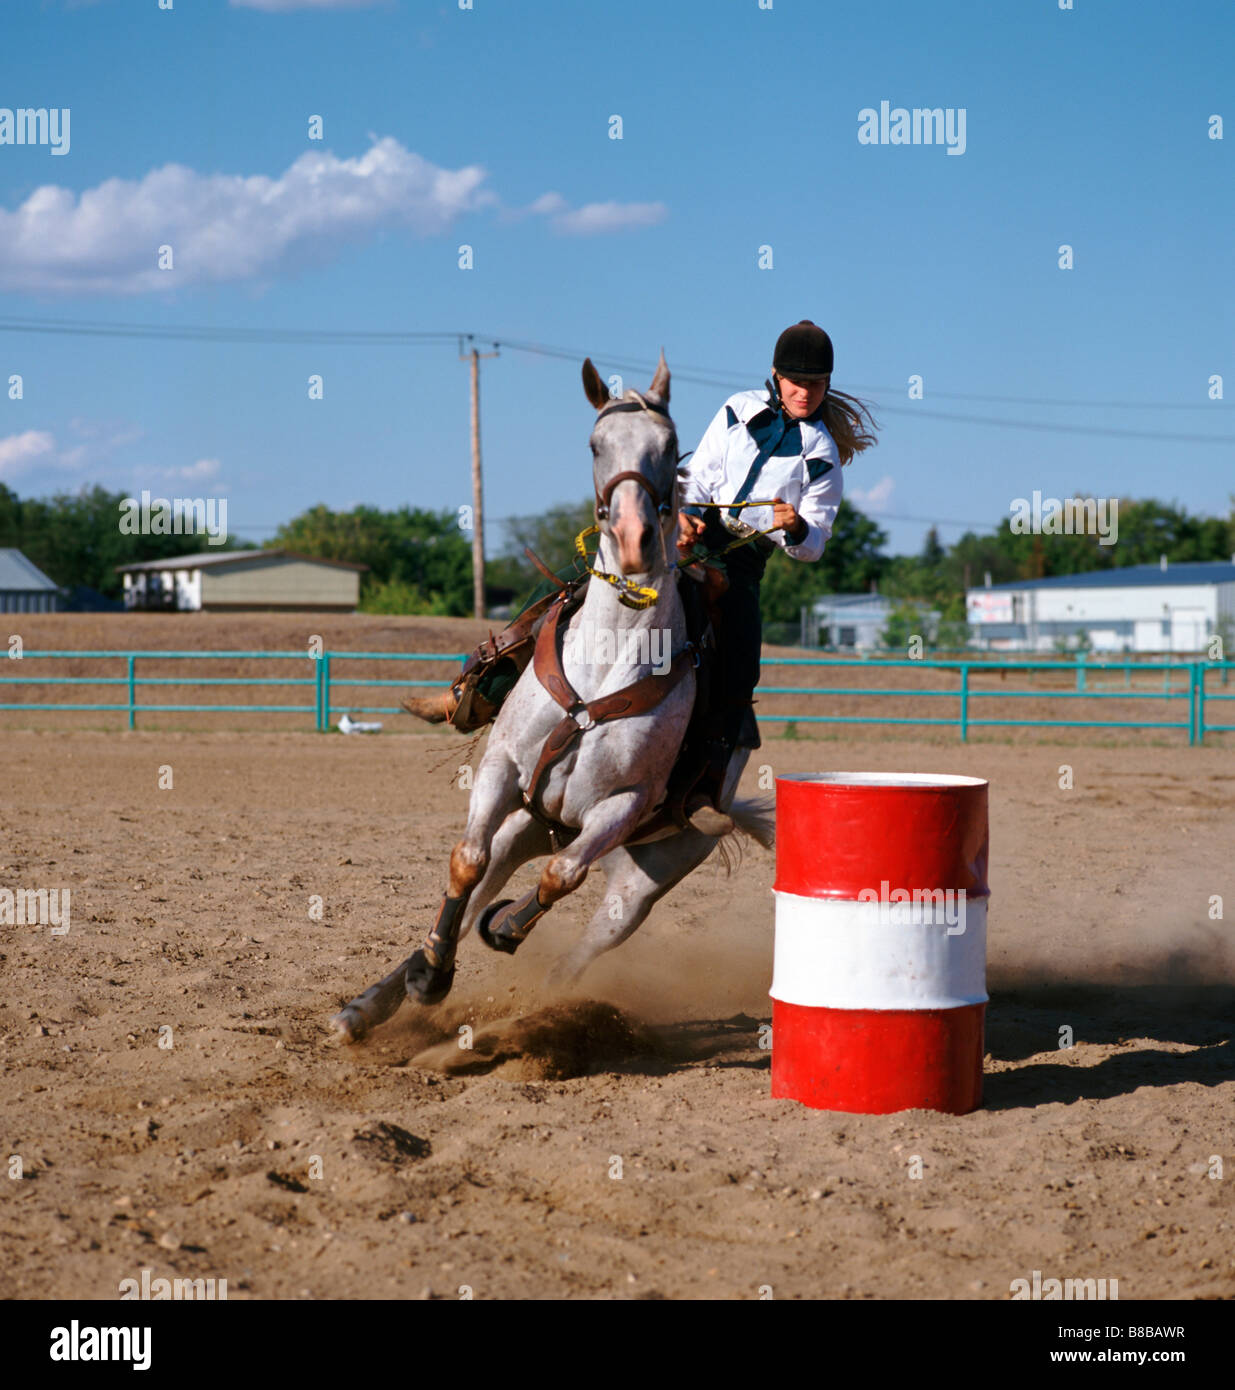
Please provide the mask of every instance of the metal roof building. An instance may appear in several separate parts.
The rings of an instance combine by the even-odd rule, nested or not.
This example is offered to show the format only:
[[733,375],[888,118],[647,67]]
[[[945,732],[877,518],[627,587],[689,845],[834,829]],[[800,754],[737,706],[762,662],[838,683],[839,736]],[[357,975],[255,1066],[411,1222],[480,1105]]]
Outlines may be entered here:
[[1170,563],[1164,558],[1156,565],[1140,565],[968,589],[966,598],[967,616],[974,646],[995,650],[1050,651],[1065,643],[1075,646],[1083,636],[1094,651],[1125,652],[1199,653],[1206,650],[1215,635],[1224,635],[1228,646],[1235,631],[1235,561]]
[[117,570],[123,577],[125,609],[132,610],[189,611],[355,611],[359,602],[360,575],[368,566],[308,556],[273,548],[243,551],[216,551],[118,566]]
[[0,548],[0,612],[9,613],[56,612],[62,607],[61,592],[57,585],[33,564],[18,549]]

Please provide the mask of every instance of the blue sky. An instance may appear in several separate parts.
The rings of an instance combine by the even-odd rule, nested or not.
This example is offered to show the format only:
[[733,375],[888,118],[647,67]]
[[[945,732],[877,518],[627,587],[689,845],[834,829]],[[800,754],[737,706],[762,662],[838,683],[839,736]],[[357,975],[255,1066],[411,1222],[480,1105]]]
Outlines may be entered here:
[[[881,442],[846,470],[847,494],[882,521],[897,552],[918,549],[929,517],[953,540],[968,523],[992,527],[1028,493],[1154,496],[1225,516],[1235,484],[1235,187],[1229,139],[1209,139],[1211,115],[1233,118],[1235,16],[1228,1],[1077,0],[1069,12],[1055,0],[877,0],[845,6],[800,0],[625,0],[620,5],[561,0],[438,0],[174,0],[6,0],[0,20],[0,108],[69,108],[70,149],[0,143],[0,385],[21,374],[24,398],[0,390],[0,478],[24,497],[94,483],[164,496],[227,496],[232,532],[257,539],[314,502],[454,508],[470,500],[467,370],[452,341],[393,347],[310,342],[248,343],[12,332],[11,320],[325,330],[458,331],[591,353],[604,374],[629,361],[626,384],[646,385],[659,347],[678,371],[671,402],[684,448],[691,448],[729,391],[762,384],[778,331],[803,316],[823,324],[836,344],[834,384],[875,402]],[[590,410],[579,383],[579,360],[505,349],[481,368],[488,545],[501,542],[500,518],[587,496]],[[858,143],[860,110],[890,106],[964,109],[966,149]],[[324,400],[308,400],[309,374],[323,374]],[[156,269],[159,245],[173,246],[174,270]],[[1208,400],[1211,376],[1222,375],[1228,400]],[[473,246],[474,269],[458,269],[461,244]],[[907,399],[911,375],[923,377],[924,399]],[[324,139],[308,139],[310,116],[323,117]],[[1074,270],[1057,265],[1062,244],[1073,246]]]

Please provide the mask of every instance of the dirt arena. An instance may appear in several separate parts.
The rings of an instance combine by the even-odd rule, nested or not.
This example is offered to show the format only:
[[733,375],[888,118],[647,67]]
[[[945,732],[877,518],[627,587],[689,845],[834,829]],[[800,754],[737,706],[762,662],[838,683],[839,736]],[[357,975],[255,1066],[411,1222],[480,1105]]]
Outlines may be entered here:
[[[187,716],[128,734],[118,715],[1,717],[0,886],[71,889],[71,931],[0,926],[0,1138],[24,1176],[5,1184],[0,1298],[115,1298],[125,1278],[226,1278],[228,1298],[745,1298],[1005,1299],[1019,1277],[1118,1279],[1120,1299],[1235,1297],[1232,1005],[1235,1001],[1235,745],[1189,748],[1183,735],[1020,734],[959,744],[953,731],[843,729],[766,739],[747,771],[746,791],[757,795],[757,773],[847,769],[964,773],[991,781],[990,987],[984,1109],[962,1118],[917,1111],[878,1118],[818,1112],[769,1097],[770,1054],[758,1045],[770,1012],[773,854],[752,845],[731,877],[710,860],[569,995],[549,996],[541,980],[600,900],[599,880],[543,920],[514,960],[465,941],[454,995],[435,1010],[406,1009],[359,1047],[340,1048],[325,1029],[331,1012],[405,956],[433,918],[468,796],[451,783],[468,741],[392,719],[377,737],[316,736],[300,718],[293,728],[241,731],[242,716]],[[187,638],[157,616],[146,631],[31,620],[28,647],[178,645]],[[409,649],[459,650],[476,629],[405,625],[394,634]],[[285,632],[194,630],[200,646],[301,645]],[[354,649],[395,650],[366,626],[326,637]],[[475,1030],[472,1050],[457,1046],[462,1024]]]

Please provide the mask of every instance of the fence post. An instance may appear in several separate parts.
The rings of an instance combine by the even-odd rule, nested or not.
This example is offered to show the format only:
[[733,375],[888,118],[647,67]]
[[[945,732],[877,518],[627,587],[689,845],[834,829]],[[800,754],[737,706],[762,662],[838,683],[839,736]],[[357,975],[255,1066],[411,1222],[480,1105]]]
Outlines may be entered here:
[[131,730],[135,729],[136,704],[135,673],[135,656],[130,654],[127,658],[128,706],[128,728]]
[[969,688],[968,683],[969,668],[968,663],[961,664],[960,720],[960,738],[962,742],[967,742],[968,705]]
[[322,690],[321,673],[321,655],[316,655],[311,658],[313,663],[314,681],[314,725],[315,731],[321,731],[322,726],[321,703]]
[[1190,743],[1204,743],[1205,691],[1206,664],[1202,662],[1196,662],[1193,669],[1193,689],[1190,704],[1192,711],[1192,724]]
[[1078,651],[1076,658],[1077,665],[1076,672],[1076,690],[1079,692],[1084,692],[1086,688],[1086,677],[1084,664],[1084,653]]
[[320,659],[321,665],[320,681],[321,685],[321,728],[323,732],[328,731],[330,726],[330,671],[331,655],[325,651]]

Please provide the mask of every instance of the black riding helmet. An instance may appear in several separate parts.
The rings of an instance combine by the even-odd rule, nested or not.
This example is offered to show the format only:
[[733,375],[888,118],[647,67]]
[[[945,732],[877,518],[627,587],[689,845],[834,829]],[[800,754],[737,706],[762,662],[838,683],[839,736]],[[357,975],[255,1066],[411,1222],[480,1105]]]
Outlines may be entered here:
[[830,375],[833,368],[833,345],[827,333],[810,320],[803,320],[783,331],[777,341],[772,364],[775,372],[797,381],[819,380]]

